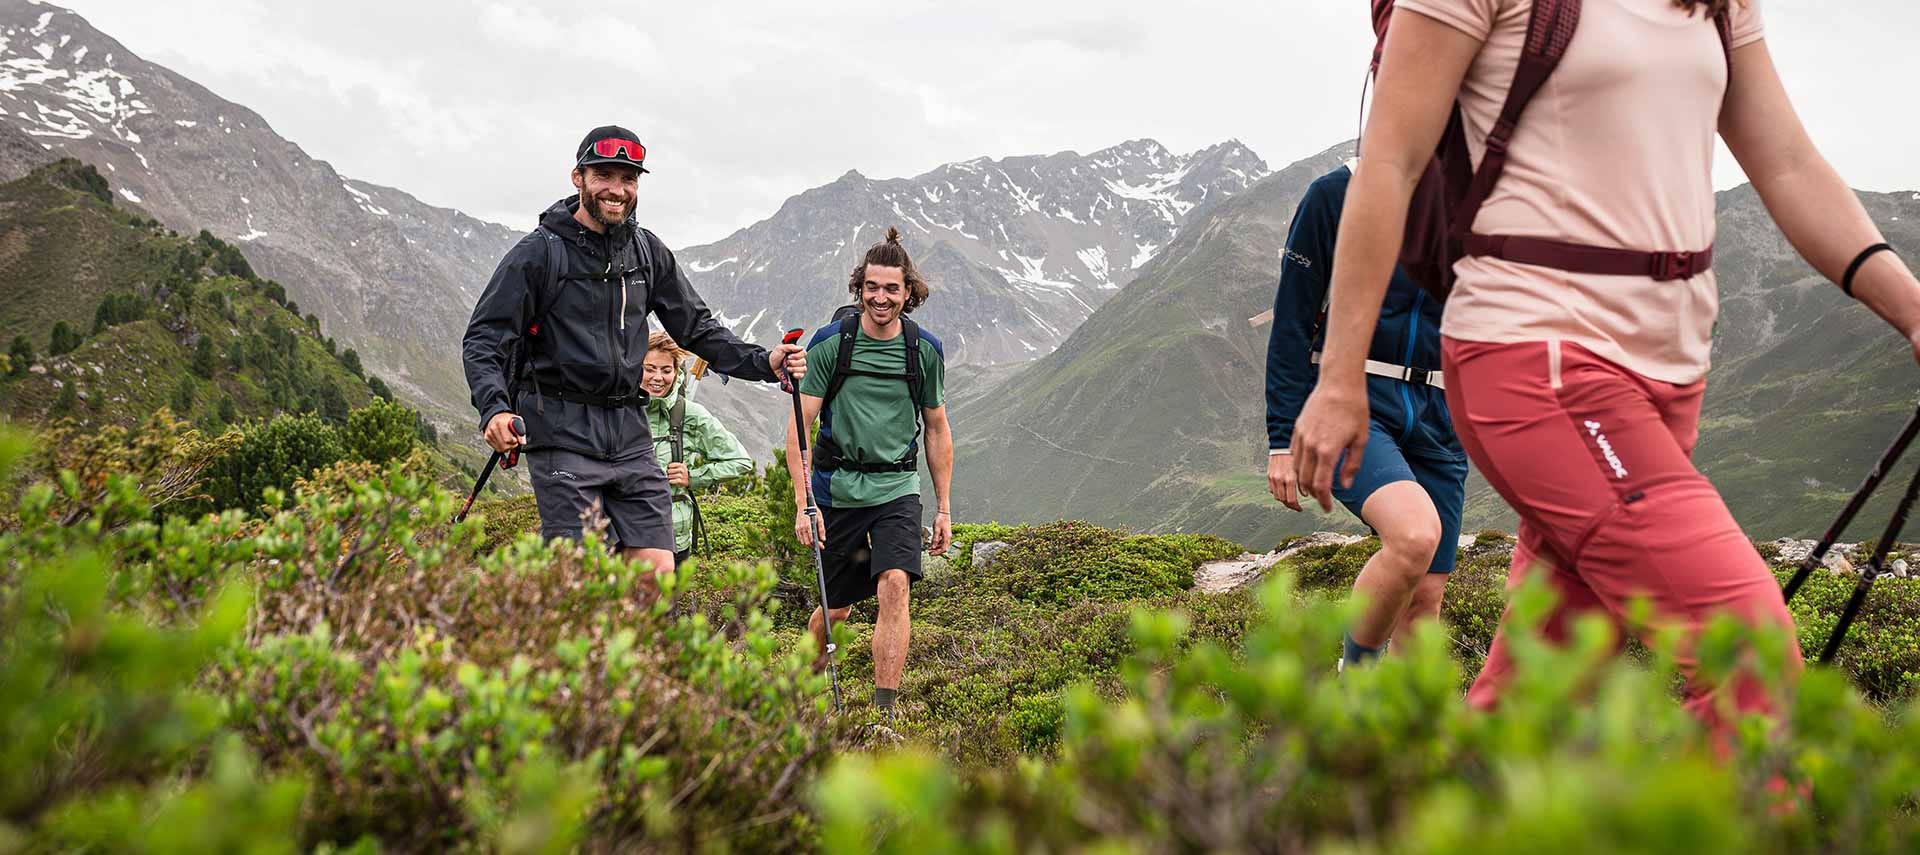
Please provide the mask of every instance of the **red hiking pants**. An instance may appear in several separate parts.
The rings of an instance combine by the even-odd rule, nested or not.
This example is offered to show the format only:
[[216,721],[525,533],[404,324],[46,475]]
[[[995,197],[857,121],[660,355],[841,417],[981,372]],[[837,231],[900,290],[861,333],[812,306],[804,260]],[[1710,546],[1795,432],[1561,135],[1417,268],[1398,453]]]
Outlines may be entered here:
[[[1625,634],[1627,609],[1634,598],[1648,598],[1660,619],[1695,630],[1723,610],[1751,624],[1769,623],[1791,628],[1792,621],[1776,579],[1738,526],[1715,489],[1691,463],[1705,381],[1679,386],[1652,380],[1601,359],[1577,345],[1557,341],[1491,345],[1448,338],[1442,343],[1448,402],[1460,438],[1476,467],[1520,516],[1519,539],[1510,570],[1509,590],[1536,575],[1546,575],[1560,602],[1544,628],[1550,641],[1564,640],[1575,618],[1590,613],[1606,613]],[[1513,675],[1502,620],[1485,665],[1467,696],[1471,706],[1489,708]],[[1729,687],[1702,685],[1694,676],[1691,652],[1682,651],[1681,664],[1688,676],[1687,708],[1712,726],[1722,725],[1713,709],[1716,694]],[[1736,679],[1733,706],[1741,712],[1771,711],[1771,701],[1755,680]],[[1801,663],[1798,645],[1791,645],[1790,664],[1797,671]]]

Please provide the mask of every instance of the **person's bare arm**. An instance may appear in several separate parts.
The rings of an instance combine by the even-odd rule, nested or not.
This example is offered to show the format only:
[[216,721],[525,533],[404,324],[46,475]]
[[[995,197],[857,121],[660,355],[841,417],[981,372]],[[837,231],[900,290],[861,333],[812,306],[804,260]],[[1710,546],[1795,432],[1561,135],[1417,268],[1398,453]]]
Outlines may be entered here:
[[1352,483],[1366,442],[1368,417],[1364,362],[1400,249],[1409,200],[1444,130],[1463,79],[1482,43],[1447,25],[1410,10],[1398,10],[1394,17],[1361,150],[1360,166],[1350,182],[1335,249],[1326,342],[1318,381],[1296,424],[1291,452],[1299,479],[1325,510],[1331,511],[1334,468],[1342,451],[1349,452],[1342,482]]
[[[808,480],[810,476],[810,460],[802,461],[797,431],[790,417],[786,440],[786,463],[792,480],[796,507],[798,511],[795,527],[796,536],[804,546],[813,546],[813,533],[806,516]],[[800,397],[804,423],[798,426],[800,430],[811,431],[822,404],[822,398],[803,394]],[[824,520],[820,526],[824,530]]]
[[953,441],[950,424],[944,406],[923,409],[926,428],[926,445],[928,465],[932,477],[937,507],[934,527],[934,538],[931,551],[935,554],[944,553],[952,540],[950,497],[950,487],[953,464]]
[[[1837,283],[1860,251],[1884,239],[1858,198],[1811,141],[1785,90],[1763,39],[1735,50],[1732,60],[1733,75],[1719,120],[1719,132],[1755,187],[1767,209],[1797,252],[1822,274]],[[1865,263],[1855,275],[1853,295],[1902,333],[1920,356],[1920,283],[1896,255],[1881,251]]]

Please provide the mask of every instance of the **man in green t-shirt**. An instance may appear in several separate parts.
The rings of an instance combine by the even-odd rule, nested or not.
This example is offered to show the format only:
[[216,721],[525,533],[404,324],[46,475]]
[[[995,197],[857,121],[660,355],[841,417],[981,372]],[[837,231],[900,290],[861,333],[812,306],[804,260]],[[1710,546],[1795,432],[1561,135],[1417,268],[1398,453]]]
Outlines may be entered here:
[[[937,503],[931,551],[942,554],[951,542],[950,492],[953,442],[944,407],[944,349],[937,338],[904,317],[925,302],[929,289],[901,244],[897,230],[889,229],[886,241],[871,248],[848,282],[859,312],[817,330],[806,352],[807,370],[800,387],[804,431],[821,421],[810,474],[802,469],[796,431],[789,425],[786,457],[793,476],[798,508],[794,531],[804,546],[813,546],[815,535],[805,511],[807,478],[823,518],[827,608],[836,622],[844,619],[855,603],[878,596],[878,616],[874,630],[875,706],[891,721],[908,647],[910,584],[921,577],[921,507],[918,456],[923,439]],[[816,609],[809,624],[821,651],[826,649],[824,614]]]

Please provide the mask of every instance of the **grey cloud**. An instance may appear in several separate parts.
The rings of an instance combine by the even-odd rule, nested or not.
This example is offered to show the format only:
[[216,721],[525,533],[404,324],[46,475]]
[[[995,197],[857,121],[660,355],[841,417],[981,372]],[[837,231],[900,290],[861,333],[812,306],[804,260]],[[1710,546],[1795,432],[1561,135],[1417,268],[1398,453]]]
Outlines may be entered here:
[[[787,197],[853,169],[879,177],[917,174],[944,162],[975,157],[1096,149],[1144,135],[1185,151],[1237,137],[1277,166],[1353,136],[1370,31],[1359,0],[1194,0],[1173,12],[1161,1],[987,0],[969,4],[828,0],[806,3],[523,3],[447,0],[348,0],[325,4],[269,4],[261,0],[69,0],[81,14],[135,49],[256,110],[286,136],[347,174],[520,227],[567,188],[567,159],[582,130],[613,119],[636,129],[660,166],[643,190],[640,213],[678,244],[711,241],[773,212]],[[1920,126],[1912,111],[1891,109],[1920,68],[1908,44],[1920,28],[1920,4],[1883,0],[1815,4],[1810,0],[1763,0],[1773,53],[1813,137],[1852,183],[1871,189],[1920,189],[1920,162],[1908,156]],[[1739,181],[1738,168],[1723,159],[1720,183]]]

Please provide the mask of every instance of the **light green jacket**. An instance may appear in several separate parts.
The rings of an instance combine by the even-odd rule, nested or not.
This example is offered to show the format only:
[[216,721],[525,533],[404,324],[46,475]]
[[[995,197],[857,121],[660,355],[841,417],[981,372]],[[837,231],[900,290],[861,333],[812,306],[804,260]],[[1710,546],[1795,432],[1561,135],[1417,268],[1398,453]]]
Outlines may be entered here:
[[[737,438],[730,432],[698,402],[688,400],[683,423],[685,438],[684,453],[692,491],[697,493],[719,483],[748,475],[753,471],[754,462]],[[663,471],[671,461],[673,448],[669,428],[669,415],[672,406],[684,389],[684,377],[667,396],[650,400],[647,409],[650,429],[655,443],[656,457]],[[673,502],[672,506],[676,551],[686,551],[693,546],[693,504],[686,488],[672,487]]]

